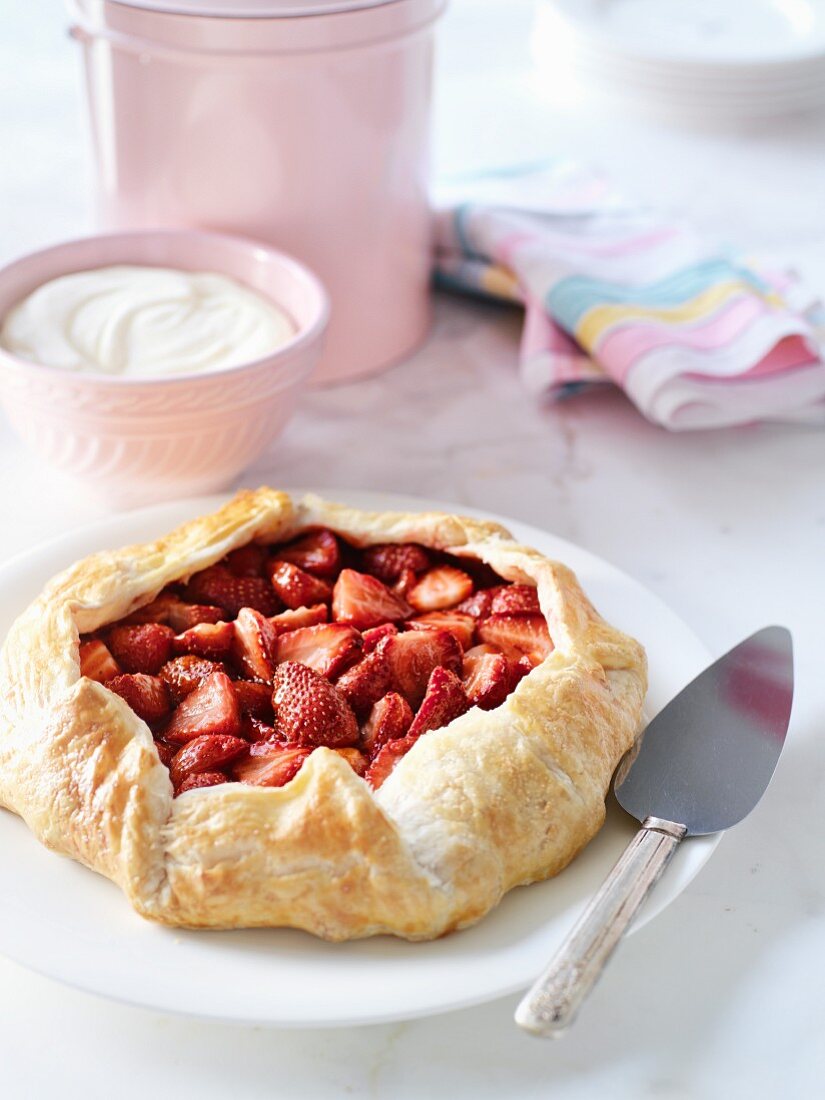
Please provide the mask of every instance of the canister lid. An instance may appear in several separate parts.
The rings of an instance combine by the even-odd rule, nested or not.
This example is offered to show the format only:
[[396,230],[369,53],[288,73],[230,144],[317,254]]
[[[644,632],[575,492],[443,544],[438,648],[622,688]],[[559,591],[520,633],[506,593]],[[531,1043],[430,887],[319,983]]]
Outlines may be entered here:
[[277,18],[304,17],[343,13],[388,5],[397,0],[112,0],[122,6],[170,14],[223,18]]

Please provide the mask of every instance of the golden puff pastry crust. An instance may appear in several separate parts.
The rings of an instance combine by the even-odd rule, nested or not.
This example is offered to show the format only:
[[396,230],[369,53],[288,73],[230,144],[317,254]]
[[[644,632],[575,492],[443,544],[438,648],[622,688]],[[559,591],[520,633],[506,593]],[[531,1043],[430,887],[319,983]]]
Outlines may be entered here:
[[[143,916],[170,925],[216,928],[290,925],[334,941],[387,933],[414,940],[431,938],[479,920],[510,888],[558,874],[604,823],[606,791],[617,763],[637,736],[646,688],[646,661],[642,647],[599,617],[569,569],[516,542],[498,525],[442,513],[373,513],[264,488],[240,493],[216,512],[186,524],[156,542],[92,555],[55,577],[12,627],[0,658],[0,804],[19,814],[44,844],[115,880]],[[495,711],[472,709],[445,727],[421,737],[375,793],[337,753],[318,747],[292,782],[279,789],[230,783],[174,796],[168,772],[160,762],[149,729],[119,696],[79,674],[79,635],[115,621],[148,602],[168,583],[187,578],[247,542],[282,542],[318,525],[331,528],[356,545],[408,541],[488,562],[506,580],[535,585],[556,648]]]

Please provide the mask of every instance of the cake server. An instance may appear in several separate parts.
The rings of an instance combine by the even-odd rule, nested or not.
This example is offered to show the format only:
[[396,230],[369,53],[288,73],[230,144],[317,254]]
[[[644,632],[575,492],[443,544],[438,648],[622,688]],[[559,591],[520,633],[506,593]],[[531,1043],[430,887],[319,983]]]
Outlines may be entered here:
[[771,780],[783,746],[789,722],[793,692],[792,636],[785,628],[771,625],[750,636],[700,674],[656,716],[617,770],[613,790],[620,805],[643,824],[550,964],[518,1006],[514,1020],[523,1028],[539,1036],[557,1037],[569,1027],[641,905],[684,838],[717,832],[737,824],[756,806]]

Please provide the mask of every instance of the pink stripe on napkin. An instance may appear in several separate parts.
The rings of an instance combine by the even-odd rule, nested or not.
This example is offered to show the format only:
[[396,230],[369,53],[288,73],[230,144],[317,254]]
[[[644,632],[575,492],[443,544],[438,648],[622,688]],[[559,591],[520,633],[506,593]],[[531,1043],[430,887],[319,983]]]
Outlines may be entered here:
[[722,347],[744,330],[758,317],[774,311],[757,296],[730,300],[718,313],[701,322],[675,330],[672,325],[649,320],[628,320],[621,322],[621,327],[609,332],[599,343],[595,351],[599,359],[607,368],[611,376],[620,384],[624,383],[628,370],[643,356],[656,348],[677,346],[705,350]]

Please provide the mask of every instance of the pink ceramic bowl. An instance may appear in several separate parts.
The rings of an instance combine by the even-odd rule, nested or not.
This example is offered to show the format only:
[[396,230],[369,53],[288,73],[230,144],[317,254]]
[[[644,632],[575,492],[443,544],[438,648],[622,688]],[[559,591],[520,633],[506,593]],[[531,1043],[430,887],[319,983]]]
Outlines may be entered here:
[[329,312],[327,296],[321,283],[307,268],[285,254],[250,240],[202,231],[146,230],[88,237],[35,252],[0,270],[0,318],[36,287],[62,274],[113,264],[141,264],[221,273],[235,278],[273,300],[294,319],[298,331],[292,339],[269,356],[247,364],[199,375],[134,379],[65,371],[26,361],[0,349],[0,400],[16,433],[43,459],[89,484],[115,506],[122,507],[223,489],[270,444],[285,426],[304,383],[318,362]]

